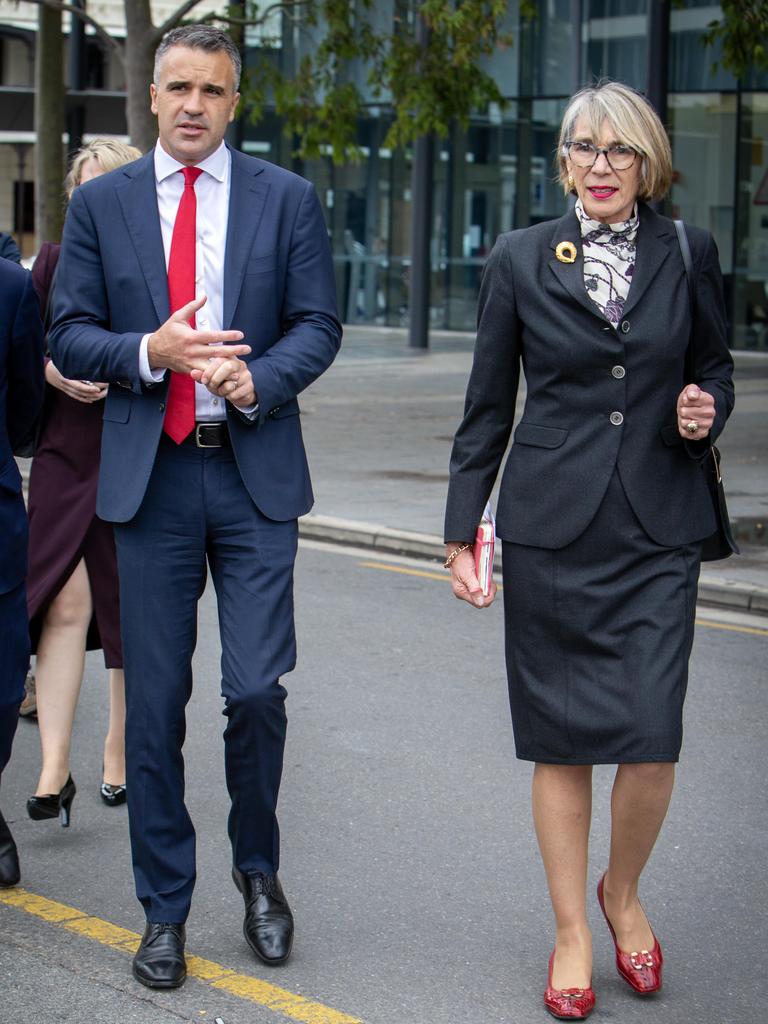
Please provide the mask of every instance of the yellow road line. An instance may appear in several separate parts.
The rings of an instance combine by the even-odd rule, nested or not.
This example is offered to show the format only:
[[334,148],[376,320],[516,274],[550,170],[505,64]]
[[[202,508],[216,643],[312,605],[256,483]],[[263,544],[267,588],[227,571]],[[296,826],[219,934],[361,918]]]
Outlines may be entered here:
[[[363,1024],[359,1019],[326,1006],[254,977],[238,973],[217,963],[195,956],[187,955],[187,974],[213,988],[222,990],[304,1024]],[[25,912],[109,947],[133,955],[140,940],[140,935],[66,905],[37,895],[18,887],[0,891],[0,903]]]
[[404,567],[376,562],[362,562],[358,564],[362,567],[392,572],[446,582],[450,582],[450,576],[446,573],[441,574],[430,572],[412,569]]
[[[445,582],[449,582],[450,578],[447,574],[443,574],[413,569],[405,567],[371,561],[357,563],[361,567],[386,571]],[[697,626],[757,636],[768,637],[768,629],[753,627],[742,626],[703,619],[695,619]],[[501,591],[503,587],[499,585],[497,590]]]
[[747,627],[701,619],[696,619],[694,623],[698,626],[752,635],[768,637],[768,629],[756,627]]

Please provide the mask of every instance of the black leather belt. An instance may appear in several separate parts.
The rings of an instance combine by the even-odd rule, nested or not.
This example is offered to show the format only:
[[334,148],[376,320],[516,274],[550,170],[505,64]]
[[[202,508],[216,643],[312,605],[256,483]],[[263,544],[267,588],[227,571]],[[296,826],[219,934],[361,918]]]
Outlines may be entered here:
[[213,448],[230,447],[231,443],[228,428],[226,421],[219,421],[215,422],[197,422],[194,429],[183,442],[199,448]]

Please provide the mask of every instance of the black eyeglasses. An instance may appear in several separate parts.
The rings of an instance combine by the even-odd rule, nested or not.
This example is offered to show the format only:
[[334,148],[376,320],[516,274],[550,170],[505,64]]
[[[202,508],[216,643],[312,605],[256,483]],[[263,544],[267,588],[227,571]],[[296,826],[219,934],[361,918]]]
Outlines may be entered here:
[[565,148],[569,157],[576,166],[588,168],[593,166],[599,155],[603,155],[612,169],[618,171],[627,169],[632,166],[638,154],[636,150],[623,144],[615,143],[606,148],[597,147],[592,143],[584,141],[573,141],[565,143]]

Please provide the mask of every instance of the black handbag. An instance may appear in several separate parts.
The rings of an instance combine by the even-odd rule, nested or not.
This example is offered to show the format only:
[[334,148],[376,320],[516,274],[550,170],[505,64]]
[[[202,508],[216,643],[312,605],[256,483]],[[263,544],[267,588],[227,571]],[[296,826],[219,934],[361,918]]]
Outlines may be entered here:
[[[721,455],[717,447],[712,443],[706,456],[701,462],[701,466],[713,504],[717,525],[716,531],[702,542],[701,561],[711,561],[722,560],[740,552],[734,539],[727,507],[721,468]],[[690,248],[683,220],[674,221],[686,274],[691,310],[691,331],[686,361],[689,372],[689,380],[695,381],[695,294],[695,281]]]

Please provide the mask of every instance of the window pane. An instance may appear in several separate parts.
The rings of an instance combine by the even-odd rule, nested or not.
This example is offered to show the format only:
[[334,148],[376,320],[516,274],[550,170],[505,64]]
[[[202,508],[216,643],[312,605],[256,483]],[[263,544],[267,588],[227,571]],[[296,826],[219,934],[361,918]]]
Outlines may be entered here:
[[739,207],[737,211],[737,232],[734,315],[734,339],[737,347],[768,349],[768,293],[765,286],[768,281],[768,93],[743,94],[739,138]]
[[[705,4],[687,0],[686,9],[672,10],[670,18],[670,90],[677,91],[724,89],[733,89],[737,86],[733,75],[719,66],[722,56],[722,48],[720,44],[714,47],[702,45],[702,36],[709,24],[723,16],[719,4]],[[718,64],[717,70],[713,71],[714,63]]]
[[733,282],[733,232],[735,183],[734,158],[736,139],[736,97],[728,94],[706,93],[690,95],[680,94],[669,97],[669,115],[674,171],[672,193],[673,215],[712,232],[717,245],[725,283],[726,300],[732,320]]
[[645,89],[647,50],[647,0],[592,0],[584,4],[588,14],[586,27],[588,39],[587,46],[587,75],[597,78],[606,76],[623,82],[641,90]]

